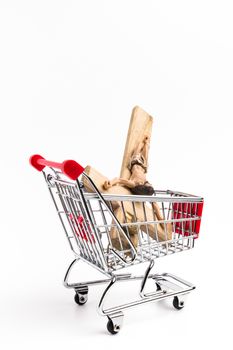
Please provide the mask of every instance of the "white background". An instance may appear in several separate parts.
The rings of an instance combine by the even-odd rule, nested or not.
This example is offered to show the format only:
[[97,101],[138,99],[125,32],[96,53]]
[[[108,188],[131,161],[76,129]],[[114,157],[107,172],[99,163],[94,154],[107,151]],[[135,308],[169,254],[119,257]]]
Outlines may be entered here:
[[[232,342],[232,219],[232,166],[233,66],[233,10],[231,1],[101,1],[22,1],[0,0],[0,42],[1,184],[0,305],[0,343],[2,349],[56,349],[88,347],[130,348],[191,349],[220,347],[227,350]],[[125,312],[124,328],[117,336],[109,336],[106,330],[106,319],[96,313],[97,302],[103,287],[91,288],[89,302],[82,308],[74,304],[72,291],[66,290],[61,283],[66,267],[73,257],[67,243],[41,175],[29,166],[28,159],[31,154],[38,153],[51,160],[75,159],[84,165],[90,164],[109,177],[118,176],[131,110],[135,105],[139,105],[155,117],[150,155],[149,178],[156,188],[180,190],[203,196],[205,201],[201,234],[194,250],[155,261],[157,272],[169,271],[195,283],[198,287],[188,298],[186,307],[180,312],[176,311],[167,303],[148,304]],[[86,278],[90,271],[84,264],[77,273],[77,278]],[[123,295],[133,293],[134,286],[124,285]]]

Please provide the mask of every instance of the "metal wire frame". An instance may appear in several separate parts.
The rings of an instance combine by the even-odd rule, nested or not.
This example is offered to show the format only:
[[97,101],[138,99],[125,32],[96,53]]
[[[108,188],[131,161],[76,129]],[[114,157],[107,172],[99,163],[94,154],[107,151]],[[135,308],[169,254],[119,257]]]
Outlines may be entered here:
[[[170,191],[155,191],[154,196],[137,196],[101,195],[90,178],[86,176],[91,183],[94,193],[87,193],[80,182],[68,180],[60,172],[50,167],[49,173],[43,171],[45,179],[63,227],[70,246],[76,256],[108,275],[115,271],[128,266],[152,260],[170,254],[193,248],[197,234],[196,227],[201,218],[197,208],[204,202],[202,198],[180,192]],[[123,215],[123,223],[118,221],[114,214],[114,206],[116,202]],[[163,218],[158,219],[152,207],[156,202]],[[137,233],[137,242],[136,246],[131,242],[131,230]],[[159,230],[162,226],[164,234],[164,240],[159,239]],[[172,233],[169,240],[168,228],[172,228]],[[126,216],[130,205],[130,219]],[[148,213],[152,213],[152,217],[148,218]],[[115,237],[114,241],[112,234],[113,230]],[[140,210],[140,218],[138,213]]]

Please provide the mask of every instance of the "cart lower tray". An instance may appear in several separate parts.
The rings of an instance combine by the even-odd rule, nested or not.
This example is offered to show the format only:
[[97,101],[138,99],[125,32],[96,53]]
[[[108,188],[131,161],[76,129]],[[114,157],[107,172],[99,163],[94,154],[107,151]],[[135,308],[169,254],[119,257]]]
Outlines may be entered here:
[[[136,276],[129,274],[131,273],[121,274],[114,274],[108,278],[97,280],[87,281],[79,283],[69,283],[68,280],[70,273],[73,267],[80,259],[75,259],[68,268],[64,280],[64,287],[74,289],[75,293],[74,301],[79,305],[83,305],[87,303],[88,297],[89,287],[100,284],[108,284],[101,297],[98,306],[98,310],[99,314],[108,317],[107,328],[111,334],[117,334],[122,327],[124,314],[123,314],[122,310],[146,303],[171,298],[173,301],[173,305],[175,309],[180,310],[184,307],[184,297],[193,290],[195,289],[195,286],[188,282],[172,274],[167,273],[159,274],[153,274],[151,271],[154,265],[154,260],[151,260],[146,270],[144,275]],[[139,292],[139,299],[127,303],[114,306],[110,308],[105,308],[104,305],[108,295],[113,286],[119,282],[125,282],[134,281],[137,280],[141,280],[141,286]],[[154,291],[146,292],[145,291],[146,284],[149,279],[153,279],[155,287]]]

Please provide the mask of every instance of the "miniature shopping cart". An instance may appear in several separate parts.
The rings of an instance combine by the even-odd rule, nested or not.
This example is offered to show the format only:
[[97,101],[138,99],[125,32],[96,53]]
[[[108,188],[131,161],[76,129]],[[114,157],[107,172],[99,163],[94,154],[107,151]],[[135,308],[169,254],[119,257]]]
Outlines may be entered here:
[[[173,306],[178,310],[184,308],[184,296],[195,288],[192,284],[169,273],[157,274],[151,272],[156,258],[188,250],[194,247],[195,240],[199,233],[203,204],[203,198],[175,191],[155,191],[154,196],[118,195],[102,195],[90,177],[85,173],[85,169],[73,160],[69,160],[59,163],[48,161],[39,155],[35,155],[30,158],[31,165],[38,170],[42,171],[50,193],[70,246],[75,255],[75,259],[68,268],[64,280],[65,287],[75,289],[75,302],[80,305],[84,305],[87,301],[88,295],[88,287],[96,284],[107,283],[107,287],[104,291],[98,305],[98,310],[100,314],[108,317],[107,328],[110,333],[114,334],[118,333],[122,326],[123,316],[122,310],[141,304],[169,298],[173,299]],[[138,299],[124,304],[114,306],[110,308],[105,308],[105,300],[111,288],[120,281],[141,280]],[[73,267],[80,259],[106,275],[104,279],[79,283],[69,283],[68,278]],[[140,276],[135,276],[130,273],[121,273],[121,270],[142,263],[147,263],[144,275]],[[154,290],[149,292],[144,290],[149,279],[153,282]],[[87,181],[92,191],[87,192],[85,184]],[[123,219],[119,220],[119,211]]]

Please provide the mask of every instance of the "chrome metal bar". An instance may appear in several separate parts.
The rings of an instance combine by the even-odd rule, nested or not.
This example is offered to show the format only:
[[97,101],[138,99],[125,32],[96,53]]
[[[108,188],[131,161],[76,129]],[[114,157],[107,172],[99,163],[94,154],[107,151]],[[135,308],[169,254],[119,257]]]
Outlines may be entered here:
[[[167,244],[168,236],[167,229],[167,225],[168,224],[164,223],[164,231],[166,239],[166,250],[168,254],[168,242]],[[165,221],[165,213],[164,202],[162,202],[162,207],[163,217]]]
[[[86,216],[93,231],[94,233],[95,231],[95,237],[97,241],[100,248],[100,254],[102,266],[104,270],[108,270],[107,265],[106,259],[103,253],[103,247],[102,242],[99,236],[98,232],[93,224],[91,220],[91,215],[90,215],[88,207],[85,200],[84,195],[80,186],[78,179],[76,181],[80,197],[82,205],[85,211]],[[89,180],[89,181],[91,180],[90,178],[86,176]],[[91,182],[92,184],[92,181]]]
[[[113,276],[109,284],[105,290],[100,300],[98,307],[98,312],[102,315],[106,316],[114,314],[122,310],[146,303],[164,299],[172,297],[186,294],[190,292],[196,288],[192,284],[177,277],[169,273],[165,273],[161,275],[153,275],[153,279],[160,281],[164,281],[164,277],[168,277],[176,280],[180,283],[183,284],[183,288],[181,287],[175,291],[166,291],[150,293],[146,294],[142,294],[141,299],[130,302],[123,304],[118,305],[110,308],[104,309],[104,303],[105,299],[111,288],[117,280],[116,276]],[[143,280],[142,291],[143,291],[145,285]],[[152,269],[150,264],[148,269]]]
[[[60,202],[64,210],[66,219],[69,224],[70,227],[72,232],[72,237],[76,243],[79,250],[79,254],[81,252],[82,254],[82,251],[85,256],[83,245],[80,245],[80,243],[76,236],[72,223],[70,220],[69,214],[70,212],[69,205],[67,202],[67,198],[64,198],[64,191],[62,187],[55,181],[55,187],[57,190],[57,194],[60,200]],[[69,242],[72,247],[72,251],[73,250],[76,255],[77,253],[77,252],[74,247],[73,243],[70,236],[68,236]],[[64,226],[67,233],[67,231],[66,226],[63,220],[62,215],[59,215],[60,218],[63,224],[63,228]],[[54,195],[53,196],[56,203],[57,202]]]
[[152,257],[152,253],[150,243],[151,243],[151,239],[149,233],[148,227],[148,223],[146,213],[145,206],[145,202],[142,202],[143,213],[144,215],[145,220],[146,232],[148,244],[149,250],[149,254],[150,258]]
[[70,273],[71,269],[73,268],[74,264],[78,262],[79,258],[78,258],[74,260],[73,260],[71,264],[69,266],[65,275],[64,279],[63,284],[66,288],[70,288],[71,286],[70,284],[69,286],[68,280]]
[[141,284],[140,295],[141,297],[145,297],[144,289],[148,278],[149,274],[152,269],[154,265],[154,260],[151,260],[148,267],[146,271],[143,279]]
[[[84,238],[83,240],[78,234],[77,236],[77,232],[76,227],[80,233],[82,229],[80,224],[78,223],[77,218],[77,213],[73,204],[73,200],[68,196],[66,196],[65,198],[64,196],[64,201],[67,203],[68,209],[72,216],[72,218],[71,219],[70,215],[67,215],[69,222],[70,220],[71,225],[74,229],[74,237],[76,241],[80,242],[80,246],[81,245],[84,247],[85,253],[89,260],[93,260],[88,241],[87,242]],[[86,220],[85,219],[83,223],[84,225],[86,224]],[[87,227],[86,227],[85,234],[87,230],[88,231]]]
[[64,224],[62,219],[61,214],[58,207],[52,191],[51,188],[50,184],[49,186],[47,180],[46,174],[44,171],[42,172],[47,185],[48,185],[48,189],[50,194],[55,207],[59,217],[61,223],[65,233],[71,249],[75,254],[75,252],[69,238],[69,235]]
[[131,302],[114,307],[103,310],[101,314],[104,315],[110,315],[121,310],[127,309],[132,307],[146,303],[164,299],[169,298],[174,296],[183,295],[188,293],[194,289],[192,288],[187,288],[178,292],[163,293],[161,296],[161,293],[155,293],[153,296],[144,298]]
[[173,279],[182,284],[186,285],[188,288],[195,289],[195,286],[189,282],[181,278],[176,276],[176,275],[169,273],[164,273],[160,275],[164,277],[169,277]]
[[[163,202],[165,199],[164,197],[150,196],[129,195],[119,195],[107,194],[103,194],[102,197],[107,201],[124,201],[147,202]],[[180,196],[179,198],[179,202],[184,203],[194,203],[203,202],[203,198],[199,197],[192,196],[188,197],[184,196]],[[90,199],[98,199],[98,195],[94,193],[89,193],[85,192],[85,198]],[[166,201],[169,203],[169,202],[173,203],[177,202],[177,198],[178,197],[166,197]]]
[[[136,223],[132,222],[133,225],[136,224],[138,236],[139,238],[139,247],[143,246],[142,245],[142,237],[141,232],[140,225],[137,219],[136,209],[135,206],[135,202],[132,202],[133,212],[134,216],[134,220],[136,220]],[[140,253],[140,258],[141,262],[143,261],[143,257],[142,250],[139,249],[138,254],[139,255]]]
[[[98,190],[96,186],[92,180],[87,174],[83,173],[83,176],[88,179],[96,193],[101,200],[102,202],[105,206],[113,220],[116,222],[118,228],[126,240],[128,244],[129,244],[133,254],[132,254],[133,256],[131,260],[131,262],[134,261],[137,253],[131,241],[127,236],[122,228],[120,223],[111,210],[109,210],[108,206],[104,199],[102,195]],[[126,264],[127,265],[131,263],[128,261],[127,261],[121,257],[120,256],[120,260]],[[112,253],[116,255],[119,259],[119,255],[114,249],[111,248]],[[84,203],[85,203],[85,199],[83,193],[82,194],[82,198]]]
[[[178,219],[162,220],[158,220],[152,221],[152,220],[136,222],[128,223],[122,223],[121,226],[125,227],[129,225],[134,226],[136,225],[157,224],[175,223],[178,222],[196,221],[202,218],[198,217],[190,218]],[[98,225],[98,227],[106,227],[106,225]],[[112,227],[117,227],[117,225],[111,224]],[[110,226],[109,224],[108,226]]]

